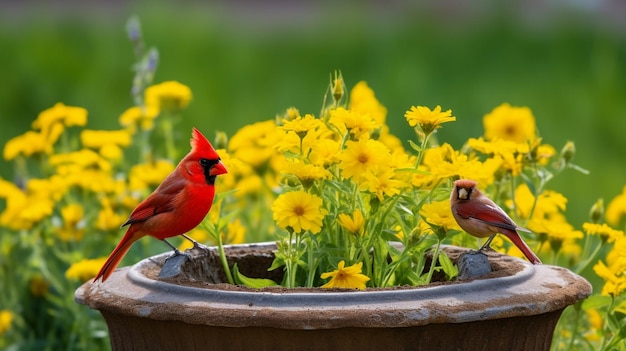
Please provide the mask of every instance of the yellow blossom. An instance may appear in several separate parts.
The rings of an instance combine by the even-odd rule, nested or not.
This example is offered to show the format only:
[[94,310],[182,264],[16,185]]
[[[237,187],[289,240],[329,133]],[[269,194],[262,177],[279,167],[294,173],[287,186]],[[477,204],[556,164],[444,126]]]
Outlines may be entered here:
[[605,216],[608,223],[614,226],[618,226],[624,223],[624,221],[626,218],[626,186],[622,189],[622,193],[618,195],[610,201],[607,207]]
[[0,310],[0,336],[1,336],[7,332],[11,327],[14,318],[14,314],[10,311],[5,309],[6,310]]
[[366,172],[362,175],[361,182],[359,189],[371,192],[373,194],[381,201],[383,201],[384,197],[394,196],[399,194],[404,185],[403,183],[395,178],[396,173],[390,168],[384,168],[382,169],[376,169],[376,171]]
[[348,132],[352,140],[356,140],[369,137],[371,132],[380,127],[369,114],[347,110],[341,107],[336,109],[331,110],[330,113],[329,123],[336,127],[342,137]]
[[323,139],[312,145],[310,155],[309,153],[309,158],[311,162],[319,166],[326,167],[338,162],[339,160],[338,156],[340,151],[340,142],[330,139]]
[[131,143],[131,135],[125,130],[93,130],[85,129],[80,133],[80,137],[82,145],[87,148],[91,148],[95,149],[100,148],[106,145],[113,144],[125,147],[129,146]]
[[112,230],[116,230],[126,221],[128,214],[122,214],[118,213],[114,210],[110,200],[106,199],[101,200],[102,207],[98,213],[98,216],[95,223],[96,228],[102,230],[107,231]]
[[73,280],[77,280],[81,282],[85,282],[95,276],[106,261],[106,257],[103,257],[95,259],[84,259],[72,264],[65,272],[65,278]]
[[307,230],[314,234],[320,233],[322,225],[322,221],[327,212],[322,206],[322,199],[315,195],[310,194],[303,191],[292,191],[280,195],[274,202],[272,206],[273,216],[279,227],[285,229],[289,228],[297,233]]
[[363,214],[360,209],[355,209],[351,216],[343,213],[338,215],[338,223],[349,232],[356,235],[361,234],[363,229],[364,223],[364,218]]
[[187,107],[192,97],[191,89],[187,86],[176,81],[167,81],[148,87],[145,91],[145,104],[146,106],[155,108],[161,111],[165,110],[178,111]]
[[385,167],[385,163],[390,160],[390,153],[386,146],[378,141],[370,139],[367,140],[353,141],[346,142],[346,149],[342,151],[339,156],[340,162],[339,166],[342,172],[343,178],[353,178],[358,184],[362,181],[365,173],[379,167]]
[[430,226],[434,226],[439,228],[443,231],[446,232],[450,230],[461,230],[457,222],[454,218],[451,211],[449,198],[446,200],[433,202],[424,204],[420,210],[420,214]]
[[330,172],[322,167],[317,165],[305,163],[296,159],[286,162],[285,167],[285,172],[288,176],[291,175],[296,177],[305,188],[311,187],[316,180],[327,179],[331,177]]
[[122,113],[119,118],[119,122],[121,126],[125,127],[129,130],[131,134],[134,134],[138,125],[140,130],[152,130],[154,126],[154,119],[158,116],[159,112],[158,106],[150,105],[143,107],[134,106],[129,108]]
[[364,290],[366,287],[366,282],[371,279],[362,273],[362,264],[364,263],[360,262],[348,267],[344,267],[346,262],[342,260],[339,262],[337,270],[330,272],[322,273],[320,278],[325,279],[332,278],[329,282],[321,286],[323,288],[329,288],[352,289]]
[[298,116],[290,120],[284,120],[283,125],[278,128],[288,132],[290,131],[294,132],[298,135],[302,133],[306,134],[307,132],[312,131],[320,127],[324,123],[318,119],[314,116],[310,114],[306,114],[304,117]]
[[84,214],[84,210],[82,206],[78,204],[70,204],[61,208],[61,212],[63,223],[61,227],[57,229],[57,233],[62,241],[78,241],[82,239],[84,232],[84,224],[83,220]]
[[160,184],[166,176],[174,170],[174,166],[170,161],[164,160],[158,160],[154,162],[139,164],[132,167],[129,174],[129,188],[132,190],[143,190]]
[[258,122],[249,124],[239,129],[229,140],[228,149],[233,157],[250,166],[262,173],[265,170],[269,160],[275,155],[275,146],[284,138],[285,132],[277,128],[274,120]]
[[624,237],[624,232],[620,230],[613,229],[606,224],[600,224],[585,222],[587,223],[583,223],[583,228],[588,235],[598,235],[603,241],[611,243],[623,237]]
[[373,90],[369,87],[365,81],[359,81],[352,89],[350,93],[350,98],[349,109],[356,113],[368,113],[376,123],[380,125],[384,125],[386,118],[387,110],[376,98]]
[[500,139],[511,141],[518,143],[524,143],[528,141],[532,141],[536,136],[535,119],[531,111],[528,107],[514,107],[507,103],[504,103],[494,109],[483,117],[483,124],[485,132],[485,137],[487,140]]
[[442,112],[441,106],[437,105],[434,110],[430,110],[427,106],[411,106],[410,110],[406,111],[405,116],[410,126],[414,127],[418,125],[424,134],[429,135],[435,130],[441,127],[441,124],[447,122],[456,121],[456,117],[452,116],[452,111],[449,110]]
[[34,154],[43,152],[50,153],[52,152],[52,148],[44,136],[40,133],[33,131],[26,131],[28,132],[10,139],[5,145],[3,151],[3,156],[5,160],[10,161],[19,155],[30,156]]
[[80,107],[68,106],[62,103],[57,103],[52,107],[45,110],[40,113],[37,118],[32,124],[32,129],[41,130],[46,134],[48,130],[52,127],[52,125],[59,122],[66,126],[82,126],[86,125],[87,119],[87,110]]
[[605,283],[602,290],[602,294],[605,295],[618,296],[624,291],[626,291],[626,274],[623,272],[616,272],[608,267],[607,267],[605,263],[600,260],[593,268],[594,272],[601,278],[603,279]]

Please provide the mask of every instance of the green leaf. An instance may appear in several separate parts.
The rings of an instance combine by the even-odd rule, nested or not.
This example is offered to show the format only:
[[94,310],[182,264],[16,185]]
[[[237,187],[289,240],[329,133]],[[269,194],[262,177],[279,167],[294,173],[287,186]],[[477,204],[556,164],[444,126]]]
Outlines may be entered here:
[[610,296],[600,295],[595,295],[595,294],[590,296],[582,302],[582,307],[584,310],[595,309],[606,307],[610,305],[611,303],[611,298]]
[[448,278],[450,280],[454,279],[458,274],[459,273],[457,265],[456,267],[444,251],[439,253],[438,260],[444,272]]
[[284,255],[280,254],[277,251],[276,256],[271,265],[268,269],[268,271],[272,271],[279,268],[284,267],[285,265]]
[[417,145],[416,143],[411,140],[408,140],[409,144],[411,148],[418,152],[421,152],[422,150],[421,146]]
[[256,289],[272,286],[277,286],[278,284],[271,279],[257,278],[253,278],[247,277],[239,272],[237,264],[235,264],[233,268],[233,272],[235,280],[237,284]]

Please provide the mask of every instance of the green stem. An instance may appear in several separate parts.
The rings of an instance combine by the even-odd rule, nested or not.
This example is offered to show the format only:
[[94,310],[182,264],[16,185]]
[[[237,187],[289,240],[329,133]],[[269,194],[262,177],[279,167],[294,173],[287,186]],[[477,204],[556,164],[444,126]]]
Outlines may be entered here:
[[433,255],[430,268],[428,273],[426,282],[429,283],[431,282],[432,276],[434,272],[434,268],[435,268],[438,261],[438,257],[440,249],[441,244],[441,240],[438,239],[435,251]]
[[585,270],[590,263],[596,261],[596,257],[600,252],[601,249],[603,245],[597,245],[595,249],[591,255],[585,256],[588,258],[576,269],[576,273],[579,274]]
[[427,134],[422,141],[421,148],[420,152],[418,153],[416,162],[414,168],[417,169],[421,163],[426,149],[427,144],[431,134]]
[[220,259],[227,278],[229,284],[233,285],[235,284],[226,256],[223,245],[223,242],[220,234],[218,232],[217,236],[217,240]]
[[317,265],[314,254],[313,249],[312,241],[310,237],[309,238],[308,236],[307,241],[308,264],[309,269],[307,277],[307,281],[306,286],[308,287],[312,287],[314,282]]

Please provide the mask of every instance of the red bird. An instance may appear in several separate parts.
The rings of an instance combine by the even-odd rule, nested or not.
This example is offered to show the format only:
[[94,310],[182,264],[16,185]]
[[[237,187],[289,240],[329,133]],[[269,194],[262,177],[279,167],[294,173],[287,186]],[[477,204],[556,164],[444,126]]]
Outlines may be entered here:
[[134,209],[129,218],[122,226],[130,225],[123,238],[110,255],[94,280],[101,278],[103,282],[111,275],[134,242],[147,235],[151,236],[163,241],[173,249],[178,254],[178,250],[164,239],[175,236],[181,235],[197,245],[195,241],[189,237],[185,233],[196,227],[205,217],[212,205],[215,191],[214,185],[217,175],[226,174],[227,170],[209,141],[194,127],[190,144],[192,150],[181,160],[177,166],[149,196]]
[[503,234],[511,240],[522,252],[531,263],[536,264],[541,264],[540,260],[532,251],[522,239],[518,233],[518,230],[527,231],[529,230],[517,226],[509,216],[495,203],[476,188],[477,182],[466,179],[462,179],[454,182],[450,200],[452,213],[460,227],[470,234],[476,237],[481,238],[490,237],[479,250],[487,249],[494,237],[499,233]]

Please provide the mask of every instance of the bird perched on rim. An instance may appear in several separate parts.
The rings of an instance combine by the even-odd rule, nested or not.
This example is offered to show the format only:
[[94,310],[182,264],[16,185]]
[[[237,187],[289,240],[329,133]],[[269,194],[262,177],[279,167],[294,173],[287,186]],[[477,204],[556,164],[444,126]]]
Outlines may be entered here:
[[467,179],[455,180],[450,199],[452,213],[459,226],[468,233],[479,238],[488,238],[479,251],[488,248],[494,237],[499,233],[504,235],[512,241],[522,252],[531,263],[536,264],[541,264],[540,259],[536,256],[519,235],[518,230],[529,232],[527,229],[517,226],[511,218],[496,204],[490,199],[479,191],[477,187],[477,182]]
[[191,151],[181,160],[177,166],[148,197],[136,207],[122,227],[129,225],[128,229],[120,242],[109,256],[94,280],[101,278],[103,282],[108,279],[135,241],[145,236],[151,236],[163,241],[173,249],[177,255],[181,253],[174,246],[164,239],[180,235],[193,242],[195,247],[199,244],[184,233],[196,227],[204,218],[212,206],[215,193],[215,180],[218,175],[228,173],[226,168],[211,144],[197,129],[193,128],[191,142]]

